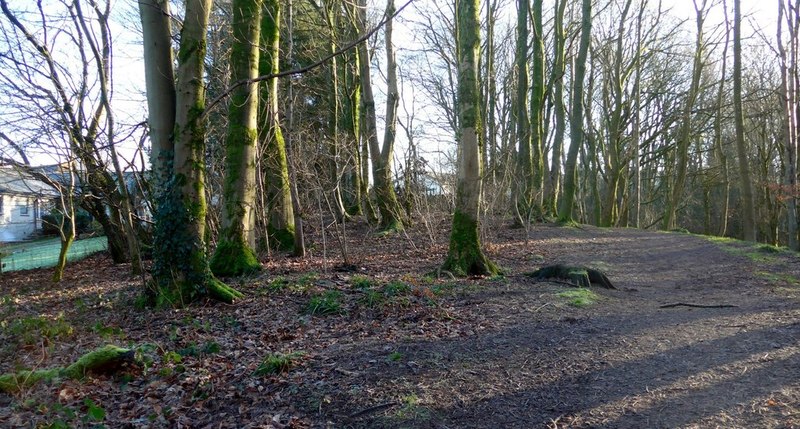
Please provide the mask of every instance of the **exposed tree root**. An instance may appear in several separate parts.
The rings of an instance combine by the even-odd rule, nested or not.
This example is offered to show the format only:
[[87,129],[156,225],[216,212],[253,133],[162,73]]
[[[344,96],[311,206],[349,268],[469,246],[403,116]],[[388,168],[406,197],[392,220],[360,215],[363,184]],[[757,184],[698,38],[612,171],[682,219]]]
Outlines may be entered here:
[[72,364],[64,368],[56,368],[32,371],[24,370],[0,376],[0,391],[7,393],[14,393],[24,388],[34,385],[40,381],[45,381],[60,377],[75,379],[80,379],[90,372],[97,372],[112,371],[124,363],[129,363],[134,361],[135,350],[122,348],[112,345],[107,345],[83,355]]

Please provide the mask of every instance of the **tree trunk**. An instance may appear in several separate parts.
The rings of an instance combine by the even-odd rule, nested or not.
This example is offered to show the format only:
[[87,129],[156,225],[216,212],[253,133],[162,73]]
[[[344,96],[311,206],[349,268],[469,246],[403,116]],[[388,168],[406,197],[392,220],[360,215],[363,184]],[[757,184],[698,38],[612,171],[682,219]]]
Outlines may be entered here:
[[458,166],[456,201],[448,254],[442,268],[450,271],[457,275],[484,275],[497,273],[498,269],[484,254],[481,248],[479,237],[479,210],[481,195],[482,176],[480,150],[482,131],[481,133],[479,86],[477,73],[480,43],[479,36],[480,25],[478,15],[480,9],[478,0],[456,0],[458,59],[459,69],[458,90],[461,157]]
[[529,30],[528,28],[529,0],[518,0],[516,55],[517,81],[516,108],[516,135],[518,140],[517,167],[518,173],[515,177],[514,186],[516,195],[515,199],[517,218],[515,223],[521,225],[529,221],[531,214],[533,199],[532,190],[534,170],[532,148],[531,125],[529,115],[528,91],[529,87],[528,49]]
[[[205,133],[202,115],[205,107],[203,84],[206,32],[211,0],[187,0],[185,18],[180,38],[176,90],[173,169],[170,177],[159,190],[155,218],[153,281],[148,290],[148,297],[154,305],[180,306],[206,296],[227,302],[231,302],[242,295],[214,278],[210,271],[206,252],[205,231],[206,208],[204,174]],[[145,49],[170,49],[170,39],[157,39],[169,33],[149,34],[159,42],[145,45]],[[163,95],[154,92],[157,88],[147,86],[148,99],[158,100]],[[150,58],[165,58],[167,54],[162,52],[144,55]],[[161,4],[163,11],[167,11],[167,2]],[[144,32],[151,30],[152,26],[144,26]],[[147,73],[158,73],[151,68]]]
[[[285,141],[280,122],[278,103],[278,80],[274,78],[265,82],[260,89],[261,114],[259,136],[260,143],[264,150],[268,205],[270,213],[268,229],[271,243],[280,249],[292,249],[295,238],[295,227]],[[260,58],[259,73],[262,75],[278,73],[280,69],[280,39],[281,8],[279,0],[265,0],[261,23],[261,44],[263,51]]]
[[783,116],[783,152],[782,156],[783,178],[783,184],[786,196],[786,208],[787,242],[790,249],[795,250],[800,250],[798,238],[797,197],[796,198],[797,180],[796,162],[797,152],[797,119],[793,113],[798,102],[794,85],[794,77],[789,75],[797,70],[797,61],[795,54],[798,41],[794,26],[798,11],[794,9],[795,15],[788,15],[787,19],[789,30],[789,43],[792,53],[791,62],[787,56],[786,50],[783,44],[782,27],[785,8],[783,0],[779,4],[777,35],[777,43],[781,64],[781,94],[780,98]]
[[174,148],[172,137],[175,121],[175,86],[168,0],[139,0],[139,8],[143,30],[143,38],[146,86],[148,90],[147,99],[149,135],[151,143],[150,161],[153,174],[153,179],[157,187],[163,187],[171,175],[171,164]]
[[[290,184],[291,200],[295,230],[294,232],[293,255],[299,257],[304,257],[306,251],[305,246],[303,226],[303,221],[301,214],[299,195],[297,189],[297,183],[294,164],[292,164],[294,127],[294,88],[292,79],[288,79],[287,90],[287,96],[288,102],[287,106],[288,136],[286,143],[287,167],[289,174]],[[294,56],[294,9],[293,0],[287,0],[287,31],[288,35],[287,52],[287,64],[293,64]]]
[[741,20],[741,0],[734,0],[734,23],[733,46],[734,54],[733,75],[734,85],[733,90],[734,120],[736,139],[736,146],[739,164],[743,206],[742,217],[743,238],[748,241],[757,242],[756,216],[751,177],[744,132],[742,101],[742,73]]
[[[226,139],[226,168],[223,189],[222,227],[216,250],[209,264],[213,274],[220,276],[236,276],[260,270],[260,264],[253,249],[255,245],[255,220],[254,209],[255,201],[256,145],[258,138],[258,83],[248,83],[239,86],[233,90],[228,107],[228,127]],[[237,82],[257,77],[259,70],[259,47],[261,20],[261,0],[232,0],[232,31],[233,37],[230,58],[232,81]],[[205,154],[197,154],[200,158]]]
[[675,181],[670,194],[667,199],[666,209],[664,214],[662,228],[666,230],[674,229],[677,225],[677,209],[681,202],[683,193],[689,160],[689,148],[692,137],[691,133],[692,127],[692,111],[699,92],[700,80],[703,68],[703,55],[704,39],[703,26],[706,14],[704,1],[703,6],[695,5],[697,34],[695,44],[691,82],[684,107],[680,131],[677,141],[677,153]]
[[591,29],[592,0],[582,0],[582,11],[581,34],[578,55],[574,63],[574,70],[570,122],[570,143],[565,166],[564,194],[559,213],[559,220],[563,222],[573,222],[573,208],[575,201],[577,174],[577,156],[582,144],[584,136],[583,123],[583,87],[586,70],[586,63],[590,41]]
[[[377,135],[377,129],[374,97],[371,82],[369,53],[365,42],[359,45],[359,61],[362,86],[362,109],[364,113],[364,129],[372,161],[372,170],[374,181],[374,188],[381,219],[381,228],[385,231],[394,231],[401,230],[403,226],[400,216],[401,210],[394,191],[391,166],[396,125],[398,98],[396,70],[397,66],[392,41],[392,18],[386,24],[387,72],[387,80],[388,86],[386,122],[383,147],[379,147]],[[366,0],[361,0],[358,21],[359,32],[363,34],[366,27]],[[394,0],[387,0],[387,14],[394,14]]]
[[533,60],[531,84],[532,88],[530,108],[531,110],[530,123],[533,172],[531,185],[532,207],[535,217],[540,218],[543,214],[544,178],[545,172],[545,136],[544,115],[545,91],[545,74],[546,62],[544,52],[543,15],[543,0],[533,0],[532,18],[533,22],[533,50],[532,54]]
[[553,90],[553,102],[555,125],[549,181],[549,193],[546,199],[547,212],[553,216],[557,216],[559,196],[561,189],[561,169],[564,138],[566,123],[563,94],[565,67],[564,48],[566,38],[564,32],[563,20],[567,0],[556,0],[554,7],[555,11],[554,20],[553,47],[554,58],[551,78]]

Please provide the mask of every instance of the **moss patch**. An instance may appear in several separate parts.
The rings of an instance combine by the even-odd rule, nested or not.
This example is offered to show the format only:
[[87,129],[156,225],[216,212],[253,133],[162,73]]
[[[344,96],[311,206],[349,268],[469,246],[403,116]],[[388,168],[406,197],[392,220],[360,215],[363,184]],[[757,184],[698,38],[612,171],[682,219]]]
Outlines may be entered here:
[[558,293],[557,296],[568,300],[568,305],[579,308],[585,308],[595,303],[599,299],[598,295],[589,289],[585,288],[574,289],[568,290]]
[[499,268],[487,258],[481,250],[477,222],[461,212],[455,211],[453,218],[453,222],[448,255],[441,269],[451,272],[456,276],[477,275],[494,275],[500,272]]
[[270,225],[268,228],[268,232],[270,239],[270,247],[280,250],[289,250],[293,249],[295,235],[294,226],[290,225],[285,228],[275,228]]
[[237,276],[256,272],[260,270],[261,266],[254,252],[245,242],[223,240],[220,241],[214,254],[209,263],[212,273],[218,276]]
[[64,368],[56,368],[34,371],[24,370],[0,376],[0,391],[8,393],[14,393],[24,388],[29,387],[41,381],[47,381],[59,377],[75,379],[80,379],[90,372],[99,372],[111,370],[123,363],[134,360],[134,350],[122,348],[112,345],[106,345],[82,356],[72,364]]

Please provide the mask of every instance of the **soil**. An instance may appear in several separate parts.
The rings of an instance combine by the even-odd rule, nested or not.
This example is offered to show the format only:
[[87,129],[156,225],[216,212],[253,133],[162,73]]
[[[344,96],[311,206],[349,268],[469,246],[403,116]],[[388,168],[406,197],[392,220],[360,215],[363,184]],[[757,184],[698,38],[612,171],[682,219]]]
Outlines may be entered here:
[[[272,254],[261,275],[228,281],[248,296],[232,307],[211,302],[179,310],[140,310],[132,305],[142,283],[104,257],[95,257],[70,266],[66,280],[57,285],[49,283],[49,271],[6,273],[0,279],[0,372],[65,365],[106,342],[138,348],[147,363],[118,373],[92,375],[83,380],[55,380],[12,394],[0,394],[0,426],[5,427],[81,427],[101,423],[109,427],[287,427],[540,428],[800,428],[800,259],[796,253],[734,241],[722,241],[689,234],[542,225],[528,229],[487,228],[484,238],[488,256],[506,270],[503,277],[458,279],[430,277],[446,253],[448,222],[443,218],[410,228],[407,232],[382,237],[362,223],[348,224],[347,239],[310,230],[315,254],[303,260]],[[583,265],[604,271],[619,290],[594,289],[596,303],[578,307],[560,293],[575,290],[562,282],[535,280],[523,274],[554,263]],[[288,370],[270,375],[253,375],[266,356],[273,352],[292,356]],[[341,308],[333,314],[309,314],[309,300],[336,291]],[[37,319],[60,320],[72,332],[41,332],[19,321]],[[340,257],[346,242],[348,259]]]

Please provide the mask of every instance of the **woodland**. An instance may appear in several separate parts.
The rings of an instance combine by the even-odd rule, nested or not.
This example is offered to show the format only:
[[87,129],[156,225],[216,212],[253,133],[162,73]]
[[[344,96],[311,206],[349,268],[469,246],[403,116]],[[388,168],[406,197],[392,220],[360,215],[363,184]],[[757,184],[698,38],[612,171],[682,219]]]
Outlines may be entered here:
[[[32,2],[0,0],[0,164],[28,173],[59,191],[49,219],[62,244],[56,269],[0,273],[0,423],[9,427],[797,427],[800,423],[800,343],[800,273],[797,190],[800,125],[800,0],[777,0],[774,21],[766,22],[739,0],[691,0],[680,6],[656,0],[385,0],[137,0],[59,0]],[[68,249],[81,236],[75,222],[88,214],[109,251],[68,265]]]

